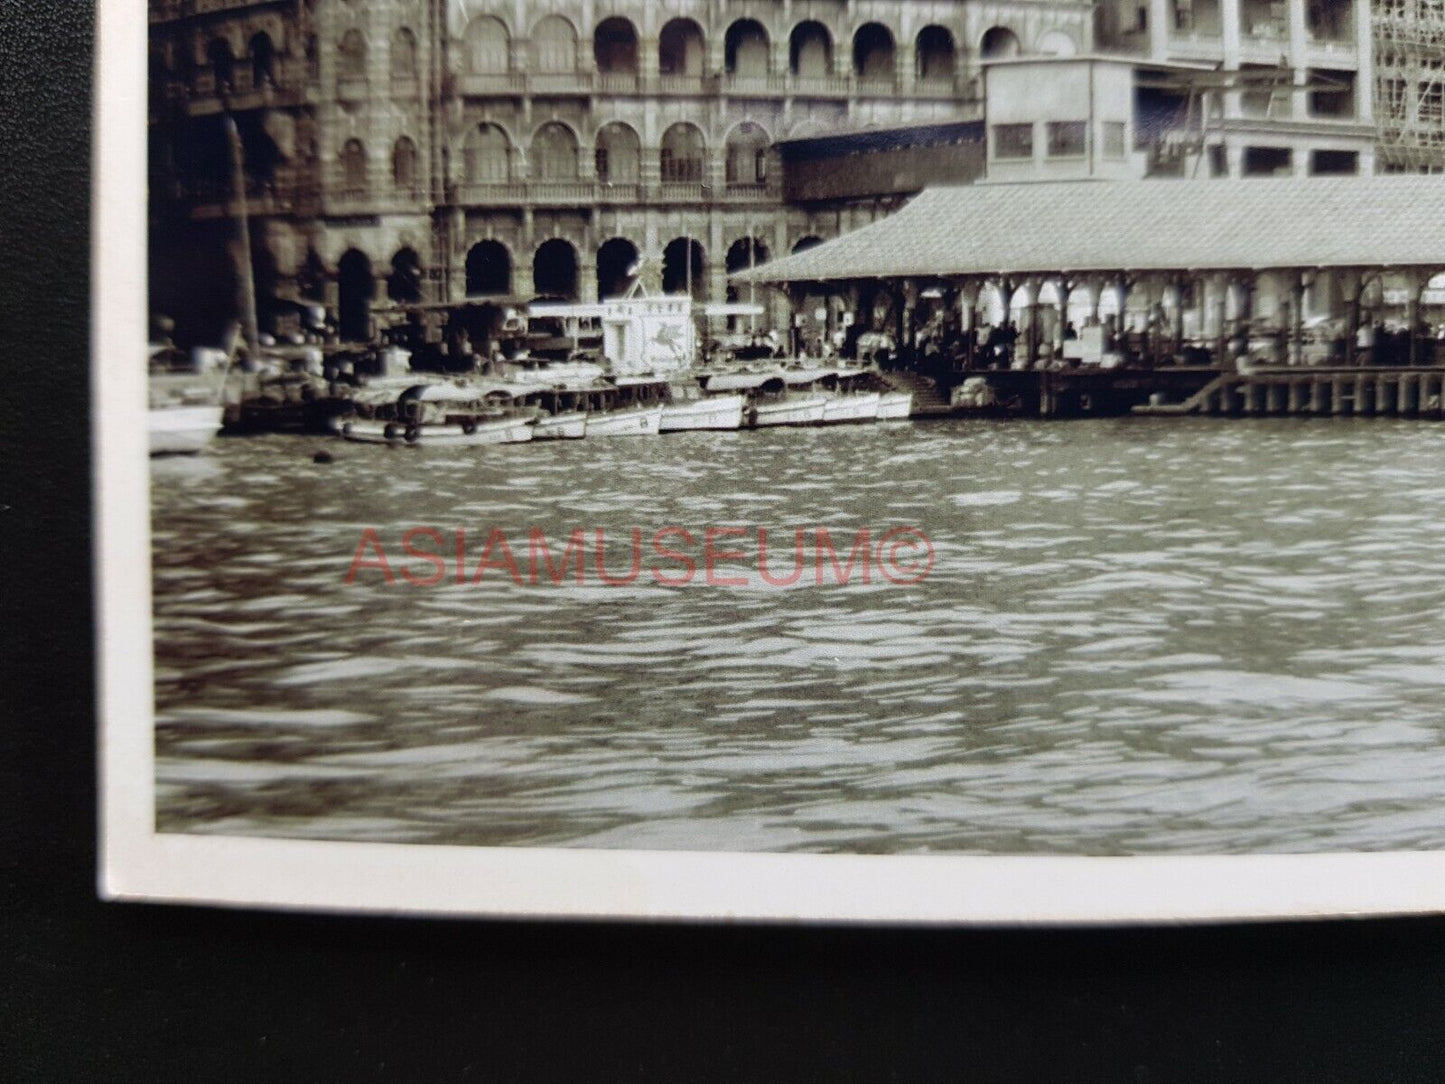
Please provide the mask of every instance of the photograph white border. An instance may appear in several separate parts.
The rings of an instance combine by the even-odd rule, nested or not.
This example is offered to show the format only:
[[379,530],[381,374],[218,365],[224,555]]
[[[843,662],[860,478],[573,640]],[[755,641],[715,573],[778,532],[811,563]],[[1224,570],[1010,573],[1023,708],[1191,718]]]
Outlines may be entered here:
[[1445,852],[1101,858],[678,853],[316,842],[156,833],[155,818],[154,703],[151,612],[149,462],[145,423],[146,260],[147,10],[145,0],[99,0],[94,132],[92,384],[101,836],[99,889],[104,898],[295,909],[536,917],[800,922],[1054,924],[1143,923],[1426,913],[1445,910]]

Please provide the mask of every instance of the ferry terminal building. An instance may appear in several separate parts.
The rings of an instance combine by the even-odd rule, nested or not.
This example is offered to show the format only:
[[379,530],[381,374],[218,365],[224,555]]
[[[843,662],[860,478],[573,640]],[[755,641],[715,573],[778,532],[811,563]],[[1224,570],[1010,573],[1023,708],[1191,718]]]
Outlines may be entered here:
[[[373,310],[388,303],[472,298],[595,300],[622,292],[636,267],[648,289],[722,302],[746,290],[728,277],[884,218],[929,184],[1074,179],[1368,174],[1376,169],[1370,10],[1365,0],[1169,0],[1082,2],[947,0],[615,0],[152,0],[150,93],[152,309],[176,317],[181,338],[206,339],[235,312],[236,202],[225,123],[234,117],[244,150],[253,269],[264,329],[280,327],[289,305],[302,301],[326,305],[346,340],[370,337]],[[769,323],[789,319],[787,304],[770,295]]]

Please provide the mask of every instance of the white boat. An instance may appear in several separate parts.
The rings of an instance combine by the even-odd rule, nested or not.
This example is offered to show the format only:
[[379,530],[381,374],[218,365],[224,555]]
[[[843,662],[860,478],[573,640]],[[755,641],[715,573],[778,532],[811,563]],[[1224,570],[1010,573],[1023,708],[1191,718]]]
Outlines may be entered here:
[[534,437],[532,419],[522,417],[510,417],[493,420],[468,421],[457,423],[426,423],[407,425],[400,422],[357,418],[347,420],[341,427],[342,438],[355,442],[367,443],[462,447],[530,442]]
[[147,426],[150,455],[196,454],[204,449],[217,434],[225,421],[224,386],[229,355],[220,351],[197,349],[190,357],[168,344],[152,343],[148,349],[148,403]]
[[664,406],[658,404],[653,406],[624,408],[597,412],[587,415],[585,432],[587,437],[633,436],[651,436],[659,434]]
[[880,393],[877,417],[879,421],[900,420],[906,420],[911,417],[913,393],[899,390]]
[[823,424],[833,424],[875,421],[878,417],[880,394],[876,392],[845,393],[829,396],[824,405]]
[[194,454],[203,450],[220,430],[223,420],[223,406],[215,404],[190,405],[180,404],[148,409],[147,422],[150,455]]
[[755,428],[775,426],[800,426],[821,424],[824,419],[824,413],[830,397],[822,394],[793,393],[779,398],[760,399],[751,405],[748,412],[749,424]]
[[568,411],[539,417],[532,428],[533,440],[581,439],[586,436],[588,415],[580,411]]
[[694,399],[677,400],[664,405],[660,425],[660,432],[710,430],[735,430],[741,428],[744,416],[745,398],[741,395],[716,395]]

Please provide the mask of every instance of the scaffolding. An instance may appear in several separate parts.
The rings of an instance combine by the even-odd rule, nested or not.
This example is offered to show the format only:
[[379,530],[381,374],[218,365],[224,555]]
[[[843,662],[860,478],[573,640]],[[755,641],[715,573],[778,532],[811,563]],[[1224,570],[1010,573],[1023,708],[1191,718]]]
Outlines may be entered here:
[[1445,0],[1375,0],[1373,19],[1373,49],[1375,76],[1375,107],[1378,127],[1379,167],[1382,172],[1445,172]]

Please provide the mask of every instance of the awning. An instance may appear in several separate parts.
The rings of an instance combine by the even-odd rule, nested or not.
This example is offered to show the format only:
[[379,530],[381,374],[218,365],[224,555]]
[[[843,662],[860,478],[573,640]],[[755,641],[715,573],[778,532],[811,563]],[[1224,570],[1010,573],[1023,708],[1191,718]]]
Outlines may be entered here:
[[882,278],[941,278],[1003,274],[1351,267],[1445,267],[1445,176],[1382,176],[1360,177],[1054,182],[1002,185],[981,184],[927,189],[894,215],[806,251],[732,274],[732,282],[814,282]]

